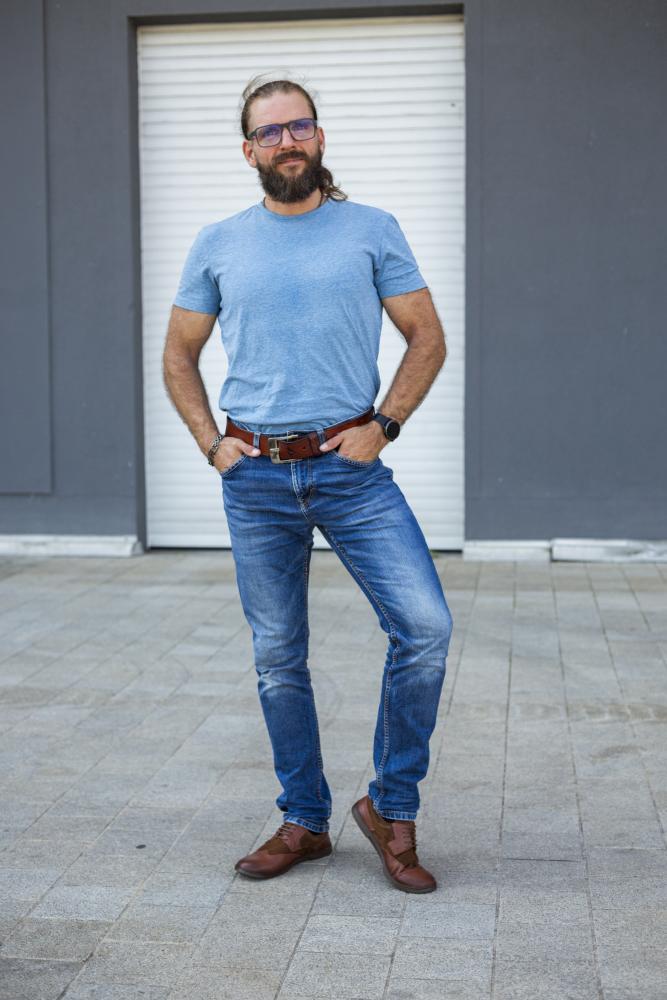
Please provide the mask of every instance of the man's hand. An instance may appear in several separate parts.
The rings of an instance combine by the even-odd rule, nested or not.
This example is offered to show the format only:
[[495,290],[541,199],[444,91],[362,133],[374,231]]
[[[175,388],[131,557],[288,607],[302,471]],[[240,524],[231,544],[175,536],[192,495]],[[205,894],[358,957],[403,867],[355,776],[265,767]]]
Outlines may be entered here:
[[349,428],[339,433],[320,446],[320,451],[325,452],[334,449],[340,444],[341,448],[338,454],[356,461],[369,462],[377,458],[381,450],[389,443],[380,424],[374,419],[363,425]]
[[238,438],[232,437],[225,437],[219,446],[213,458],[214,467],[221,473],[222,473],[239,459],[243,452],[251,457],[256,457],[260,455],[260,451],[244,441]]

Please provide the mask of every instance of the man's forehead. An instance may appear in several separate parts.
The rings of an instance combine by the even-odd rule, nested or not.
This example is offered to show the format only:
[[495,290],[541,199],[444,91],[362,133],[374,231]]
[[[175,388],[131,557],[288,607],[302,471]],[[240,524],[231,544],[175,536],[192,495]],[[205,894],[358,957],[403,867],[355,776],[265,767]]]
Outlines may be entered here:
[[312,110],[303,95],[296,93],[278,93],[266,98],[260,98],[253,103],[250,110],[251,129],[264,125],[300,117],[308,117],[312,116]]

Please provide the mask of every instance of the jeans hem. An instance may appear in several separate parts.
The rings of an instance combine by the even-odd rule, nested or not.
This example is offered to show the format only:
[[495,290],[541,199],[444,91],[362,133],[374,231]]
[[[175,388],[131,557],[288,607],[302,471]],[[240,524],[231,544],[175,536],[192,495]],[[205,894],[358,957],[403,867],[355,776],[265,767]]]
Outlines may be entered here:
[[284,818],[283,822],[290,822],[304,827],[314,833],[319,833],[328,832],[329,826],[327,822],[319,822],[302,818],[297,816],[292,816],[288,814]]
[[408,812],[399,810],[383,809],[385,808],[379,809],[375,801],[371,800],[373,805],[377,813],[384,818],[390,820],[402,820],[415,821],[417,817],[417,811]]

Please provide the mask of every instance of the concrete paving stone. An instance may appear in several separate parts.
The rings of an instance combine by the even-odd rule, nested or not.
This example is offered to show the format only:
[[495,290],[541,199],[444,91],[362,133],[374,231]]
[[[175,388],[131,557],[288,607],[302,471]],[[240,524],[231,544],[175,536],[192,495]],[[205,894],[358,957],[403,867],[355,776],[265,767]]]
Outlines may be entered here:
[[234,880],[232,875],[202,875],[190,873],[168,873],[157,871],[149,877],[142,889],[140,899],[144,904],[160,907],[217,907]]
[[601,949],[599,956],[600,974],[605,995],[616,990],[635,990],[635,996],[643,998],[646,992],[654,991],[658,988],[662,989],[662,996],[667,995],[667,958],[663,944],[659,949],[639,947],[631,948],[617,946]]
[[383,997],[391,960],[388,956],[371,954],[317,953],[298,950],[292,958],[276,1000],[286,1000],[290,997],[302,997],[315,996],[332,1000],[345,1000],[350,997],[356,1000],[379,1000]]
[[583,820],[584,839],[588,848],[597,847],[619,849],[664,849],[664,833],[658,817],[643,817],[635,819],[625,816],[616,816],[615,818],[605,817]]
[[135,984],[156,987],[173,987],[180,973],[192,954],[193,945],[172,942],[118,941],[102,941],[89,959],[80,973],[76,984],[78,988],[109,983],[118,985]]
[[503,859],[500,864],[499,877],[502,886],[528,885],[543,889],[547,888],[576,890],[585,888],[585,880],[586,874],[584,861],[560,860],[535,860]]
[[4,940],[0,952],[0,957],[30,958],[74,962],[84,962],[90,955],[111,926],[111,922],[95,921],[26,918],[14,929],[13,933]]
[[35,903],[31,900],[12,899],[5,897],[0,902],[0,920],[2,920],[2,933],[0,940],[3,940],[15,927],[21,918],[27,915]]
[[578,781],[580,807],[582,818],[588,820],[625,815],[634,818],[655,816],[655,808],[649,785],[647,780],[629,787],[627,782],[610,778],[587,780],[582,779]]
[[42,801],[34,801],[17,799],[13,797],[3,796],[2,811],[0,822],[3,829],[15,829],[19,832],[26,830],[43,814],[48,806]]
[[[68,988],[64,996],[64,1000],[168,1000],[171,994],[171,987],[156,987],[141,983],[132,983],[116,984],[112,983],[90,984],[81,983],[77,978]],[[195,1000],[194,993],[191,1000]]]
[[499,895],[499,919],[501,923],[510,921],[531,923],[535,920],[552,921],[556,924],[567,922],[586,924],[589,918],[588,899],[585,887],[578,891],[551,889],[542,890],[538,885],[503,885]]
[[130,904],[109,930],[107,940],[195,942],[201,938],[215,912],[216,906],[174,906],[152,905],[139,900]]
[[145,845],[142,849],[148,854],[161,855],[171,848],[191,822],[192,811],[188,809],[182,810],[155,810],[132,807],[116,816],[91,847],[91,855],[118,854],[122,853],[133,854],[138,844]]
[[281,971],[266,969],[241,969],[217,966],[214,970],[193,964],[179,976],[177,984],[169,995],[169,1000],[274,1000],[278,992],[282,975]]
[[347,954],[367,953],[392,955],[401,920],[397,918],[377,917],[370,921],[364,916],[311,915],[306,923],[299,945],[301,951],[329,952],[343,951]]
[[55,867],[47,868],[38,867],[33,869],[13,868],[0,868],[0,906],[7,900],[37,900],[47,892],[60,876],[61,870]]
[[62,996],[65,989],[74,978],[81,967],[80,963],[14,958],[0,958],[0,1000],[57,1000]]
[[429,903],[421,906],[421,900],[409,897],[407,901],[403,921],[400,930],[401,938],[406,937],[445,940],[451,939],[476,940],[493,940],[496,915],[496,904],[452,903]]
[[51,814],[50,810],[34,822],[26,832],[31,839],[50,839],[54,837],[60,837],[66,839],[72,838],[78,842],[92,843],[96,840],[109,824],[108,816],[92,815],[82,816],[62,814]]
[[493,954],[491,942],[451,940],[444,947],[441,942],[405,938],[398,941],[391,973],[398,977],[406,978],[466,980],[480,986],[490,985]]
[[[637,1000],[637,991],[633,986],[629,989],[610,987],[604,984],[604,1000]],[[642,987],[641,996],[641,1000],[664,1000],[665,994],[665,984],[659,982],[654,984]]]
[[537,960],[530,955],[523,958],[514,955],[505,957],[499,956],[496,961],[493,992],[494,1000],[563,1000],[599,1000],[600,990],[594,966],[589,962],[561,961],[548,962],[542,956]]
[[559,957],[567,962],[576,961],[585,962],[592,958],[592,938],[588,921],[578,923],[565,921],[559,922],[552,920],[519,921],[512,918],[499,921],[495,943],[496,955],[505,958],[531,956],[538,965],[543,958],[550,960]]
[[519,833],[510,834],[503,834],[501,851],[503,859],[512,860],[529,860],[576,861],[583,859],[584,853],[583,846],[578,835],[564,836],[547,834]]
[[594,922],[596,937],[601,949],[613,950],[615,947],[632,949],[641,943],[641,947],[658,950],[662,947],[667,939],[667,907],[657,907],[633,905],[629,902],[623,909],[611,909],[594,906]]
[[62,875],[59,885],[77,887],[92,885],[121,888],[137,887],[155,871],[162,858],[135,847],[133,854],[112,854],[106,855],[95,853],[94,846],[85,850],[80,856]]
[[464,980],[441,980],[407,979],[391,975],[386,995],[386,1000],[490,1000],[491,995],[489,987]]
[[234,876],[234,864],[237,859],[237,854],[224,849],[224,844],[218,844],[210,842],[184,843],[178,841],[159,861],[154,867],[155,872],[181,874],[192,873],[199,874],[210,873],[216,875]]
[[30,917],[52,919],[68,919],[110,921],[116,920],[131,898],[135,891],[133,887],[126,887],[95,885],[74,885],[58,884],[46,893],[39,904],[32,910]]
[[309,913],[312,899],[312,892],[292,892],[288,878],[304,865],[300,865],[283,877],[264,881],[247,879],[243,879],[244,886],[258,885],[268,891],[266,893],[250,891],[229,891],[224,897],[208,932],[212,936],[219,937],[229,924],[272,927],[304,925]]
[[377,880],[367,881],[361,886],[357,883],[340,882],[335,878],[321,880],[311,910],[312,915],[320,915],[343,916],[348,915],[368,918],[400,918],[405,904],[401,894],[388,885],[384,886],[378,884]]
[[269,926],[266,922],[250,924],[238,921],[215,919],[198,943],[194,956],[196,961],[210,968],[221,966],[252,969],[285,970],[301,935],[305,918],[288,921],[284,919]]
[[649,873],[644,876],[633,876],[626,878],[595,877],[590,879],[590,894],[593,908],[620,908],[642,906],[662,908],[667,906],[667,880],[661,875],[656,876]]
[[48,811],[51,816],[63,815],[82,816],[90,815],[95,816],[99,815],[108,817],[110,822],[127,803],[137,789],[143,786],[145,780],[142,775],[106,772],[97,767],[83,777],[66,792]]
[[173,808],[180,806],[196,809],[205,800],[215,783],[214,779],[196,782],[178,779],[162,778],[156,776],[131,798],[130,805],[134,807]]
[[663,879],[667,876],[667,850],[663,848],[652,850],[591,848],[588,853],[589,863],[589,874],[591,878],[620,879],[626,879],[632,877],[651,877]]

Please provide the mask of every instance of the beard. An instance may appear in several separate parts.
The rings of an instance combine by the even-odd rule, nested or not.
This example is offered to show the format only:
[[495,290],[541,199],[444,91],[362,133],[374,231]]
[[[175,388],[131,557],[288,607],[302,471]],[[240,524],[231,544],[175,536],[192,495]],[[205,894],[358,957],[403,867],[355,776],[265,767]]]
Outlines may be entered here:
[[306,153],[282,154],[281,162],[291,158],[302,158],[305,162],[305,166],[301,168],[298,174],[291,175],[281,172],[273,161],[269,166],[265,167],[258,163],[257,168],[260,182],[266,194],[275,201],[283,203],[292,203],[305,200],[315,191],[322,188],[324,184],[324,175],[322,165],[322,154],[319,147],[311,158]]

